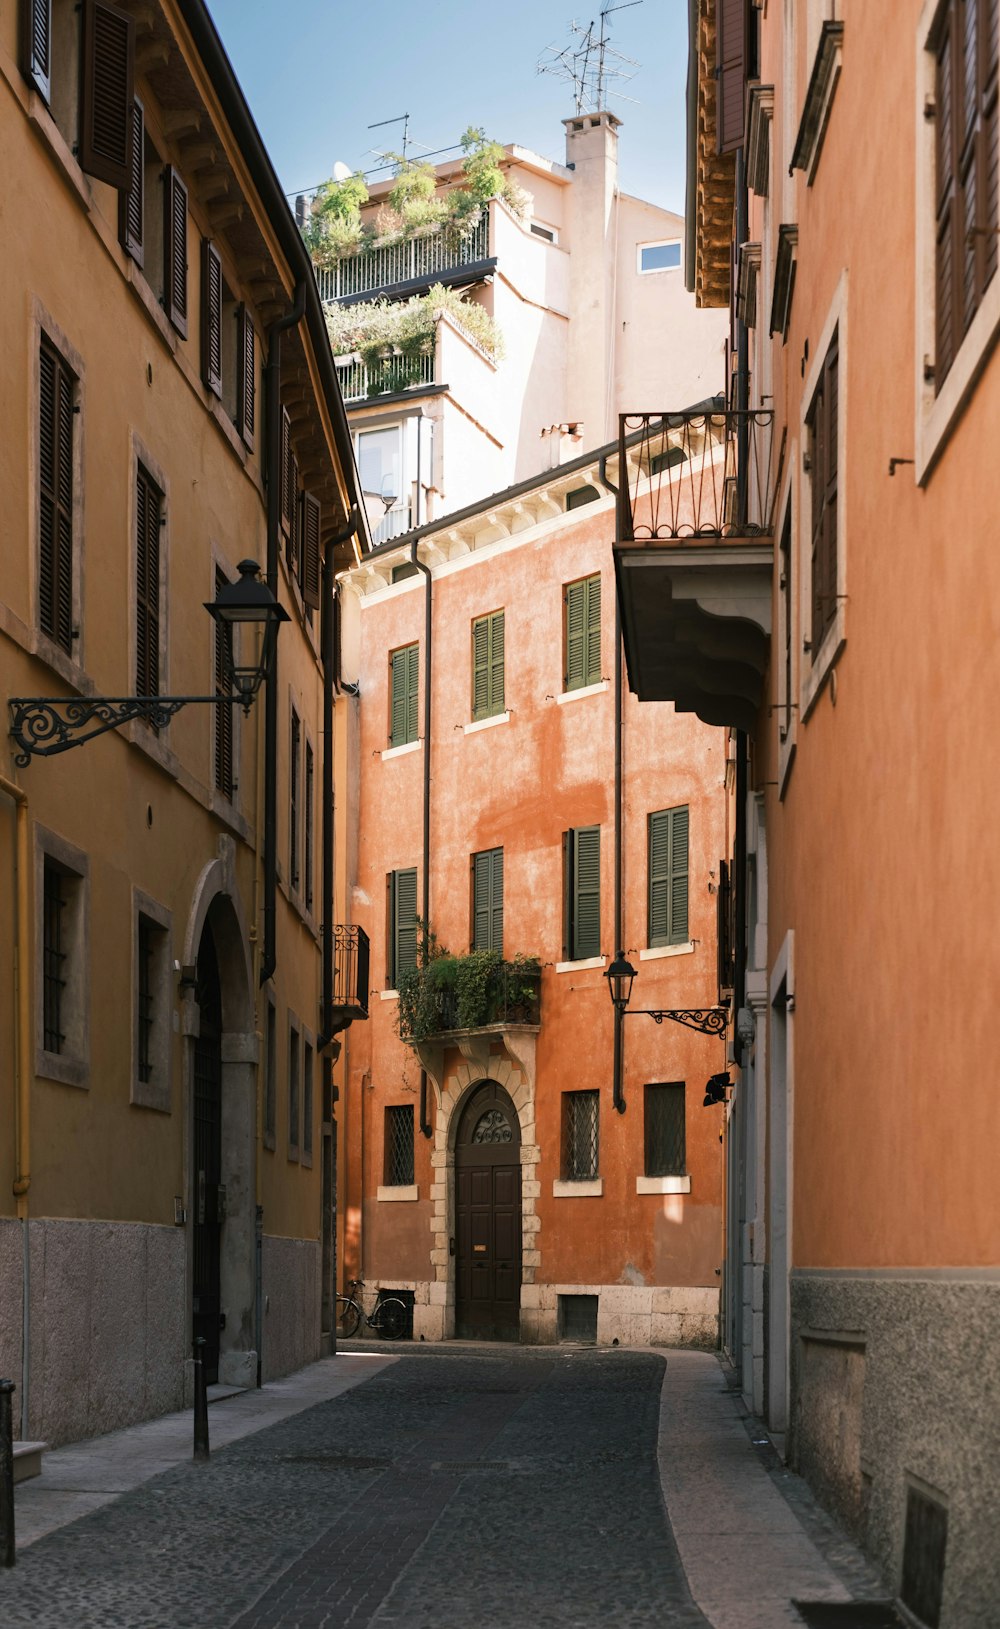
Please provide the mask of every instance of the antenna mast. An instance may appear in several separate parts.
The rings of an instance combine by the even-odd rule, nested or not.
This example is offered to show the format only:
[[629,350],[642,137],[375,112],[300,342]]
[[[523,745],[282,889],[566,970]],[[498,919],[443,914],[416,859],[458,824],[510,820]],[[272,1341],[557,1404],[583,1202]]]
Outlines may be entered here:
[[554,44],[547,47],[537,64],[536,72],[550,73],[572,84],[576,115],[603,111],[609,95],[631,101],[620,92],[611,89],[612,82],[626,83],[632,79],[639,68],[638,62],[622,53],[609,43],[609,17],[616,12],[641,4],[643,0],[620,0],[603,6],[597,24],[593,21],[585,25],[573,20],[570,25],[572,39],[569,45],[560,50]]

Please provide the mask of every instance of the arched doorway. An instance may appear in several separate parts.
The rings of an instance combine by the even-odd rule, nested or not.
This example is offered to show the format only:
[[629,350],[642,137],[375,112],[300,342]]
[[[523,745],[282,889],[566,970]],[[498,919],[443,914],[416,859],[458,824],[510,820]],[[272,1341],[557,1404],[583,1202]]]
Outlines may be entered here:
[[194,1087],[192,1152],[193,1238],[192,1286],[192,1335],[206,1340],[201,1355],[208,1384],[217,1382],[219,1366],[221,1295],[221,1230],[223,1215],[220,1190],[222,1174],[222,999],[217,952],[211,928],[207,923],[202,933],[197,962],[196,998],[199,1010],[199,1030],[194,1049],[193,1083]]
[[460,1114],[455,1149],[456,1337],[469,1339],[518,1340],[520,1331],[521,1239],[521,1194],[520,1131],[516,1110],[506,1091],[491,1080],[473,1087]]

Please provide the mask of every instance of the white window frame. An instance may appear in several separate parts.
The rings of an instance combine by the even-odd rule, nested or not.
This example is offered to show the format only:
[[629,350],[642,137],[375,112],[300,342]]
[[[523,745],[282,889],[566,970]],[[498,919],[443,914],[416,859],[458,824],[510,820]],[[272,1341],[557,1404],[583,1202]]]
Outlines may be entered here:
[[[799,639],[799,713],[803,722],[807,719],[846,644],[848,589],[846,521],[848,490],[848,401],[849,361],[848,332],[848,270],[844,268],[814,352],[800,402],[798,544],[796,557],[799,569],[798,617]],[[837,437],[838,494],[837,515],[837,604],[835,614],[818,650],[805,649],[806,630],[811,630],[811,518],[812,480],[804,460],[810,441],[807,420],[835,329],[838,333],[838,414]]]
[[[661,275],[683,271],[683,241],[679,236],[662,239],[650,240],[636,245],[636,271],[639,276]],[[677,245],[678,257],[677,266],[644,266],[642,262],[644,250],[673,247]]]

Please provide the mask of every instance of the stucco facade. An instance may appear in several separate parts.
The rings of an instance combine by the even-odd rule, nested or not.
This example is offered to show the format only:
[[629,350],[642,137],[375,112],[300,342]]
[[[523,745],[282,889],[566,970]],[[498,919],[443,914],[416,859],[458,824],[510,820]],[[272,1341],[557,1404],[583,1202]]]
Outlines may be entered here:
[[[291,305],[303,268],[297,234],[203,6],[165,4],[116,12],[139,131],[121,153],[146,173],[123,188],[97,177],[76,150],[76,110],[61,99],[89,46],[77,13],[53,34],[51,63],[28,65],[15,7],[0,22],[0,110],[9,174],[2,229],[7,298],[2,303],[4,433],[0,455],[5,511],[0,599],[0,677],[7,697],[214,696],[222,680],[211,619],[203,608],[247,556],[260,562],[286,612],[278,668],[248,716],[230,704],[190,705],[156,728],[139,718],[72,751],[18,763],[18,744],[5,735],[0,771],[0,1368],[15,1379],[20,1434],[53,1443],[113,1428],[181,1405],[189,1378],[192,1333],[207,1333],[213,1378],[251,1385],[320,1353],[324,1154],[332,1167],[328,1071],[317,1046],[322,1023],[320,791],[323,758],[321,620],[283,536],[269,535],[264,470],[274,433],[262,422],[267,360],[279,362],[270,327]],[[294,405],[290,441],[302,488],[322,505],[315,546],[331,551],[355,496],[349,439],[331,368],[327,390],[315,341],[324,331],[316,295],[310,333],[307,309],[284,337],[277,400]],[[276,848],[265,840],[265,712],[275,706]],[[49,524],[53,456],[60,472],[61,543]],[[177,202],[173,247],[162,240],[163,188]],[[268,852],[276,860],[272,942],[266,924]],[[53,568],[70,614],[60,619],[49,602]],[[65,416],[52,418],[47,382],[65,389]],[[198,1128],[210,1113],[217,1153],[206,1157]],[[137,199],[129,248],[122,200]],[[327,1204],[325,1262],[332,1263],[332,1204]],[[239,365],[232,347],[236,325],[247,340]],[[297,761],[290,747],[293,709],[300,732]],[[297,1102],[287,1076],[296,1044]]]

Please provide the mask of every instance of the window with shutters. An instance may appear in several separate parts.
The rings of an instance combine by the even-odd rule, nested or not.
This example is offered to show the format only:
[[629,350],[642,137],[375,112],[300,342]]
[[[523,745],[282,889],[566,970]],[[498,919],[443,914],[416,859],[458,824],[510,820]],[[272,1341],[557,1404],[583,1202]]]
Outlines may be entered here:
[[146,154],[145,117],[144,103],[136,96],[131,107],[132,136],[129,160],[129,183],[119,191],[119,240],[126,252],[141,268],[145,264],[145,176]]
[[303,898],[306,911],[312,911],[314,900],[314,830],[315,778],[313,746],[307,741],[305,745],[304,777],[303,844]]
[[56,834],[36,824],[35,896],[37,961],[35,979],[36,1037],[35,1073],[46,1078],[81,1088],[89,1083],[89,971],[88,914],[89,858]]
[[418,741],[419,645],[413,644],[391,652],[390,660],[390,701],[389,744],[391,748]]
[[252,320],[245,304],[240,304],[236,313],[237,352],[235,424],[247,448],[252,450],[254,445],[256,413],[256,334]]
[[387,878],[388,909],[386,986],[395,990],[399,975],[417,966],[417,874],[416,867],[392,871]]
[[222,263],[218,250],[210,239],[202,239],[201,329],[201,362],[203,383],[210,392],[221,399],[223,392],[223,304],[224,300]]
[[302,729],[299,714],[293,706],[290,718],[289,773],[289,886],[293,892],[298,892],[300,885],[300,847],[301,843],[300,824],[301,798],[300,783],[301,769]]
[[278,1036],[276,1006],[270,994],[267,998],[266,1013],[264,1107],[264,1120],[263,1139],[265,1148],[273,1152],[276,1145],[277,1097],[278,1089]]
[[648,818],[648,943],[650,947],[665,946],[687,943],[689,938],[688,909],[689,879],[688,875],[689,811],[687,805],[651,813]]
[[570,829],[564,836],[564,959],[571,961],[589,959],[600,956],[600,826]]
[[473,674],[472,697],[472,717],[477,721],[503,713],[505,709],[505,619],[503,609],[474,620],[472,628],[472,660]]
[[304,1040],[303,1049],[302,1080],[302,1159],[304,1164],[311,1165],[313,1149],[314,1084],[314,1048],[309,1040]]
[[164,267],[163,286],[163,303],[169,322],[182,337],[187,337],[188,285],[187,233],[188,229],[188,191],[176,169],[168,164],[162,174]]
[[[162,305],[165,299],[166,251],[167,235],[165,231],[164,178],[166,171],[164,162],[148,130],[144,127],[142,136],[141,209],[142,267],[146,281],[157,301]],[[133,216],[137,209],[133,206]]]
[[300,1032],[297,1024],[290,1016],[288,1046],[287,1107],[288,1118],[287,1131],[287,1150],[289,1159],[298,1160],[300,1145]]
[[599,1093],[595,1090],[563,1092],[562,1096],[562,1146],[561,1175],[563,1181],[587,1181],[595,1179],[599,1173]]
[[567,585],[564,590],[564,691],[569,691],[598,683],[602,677],[601,644],[601,576],[597,574]]
[[473,950],[491,950],[503,955],[504,849],[499,847],[472,855],[472,925],[471,946]]
[[[135,525],[136,547],[136,642],[135,695],[153,697],[160,693],[161,607],[161,529],[164,511],[162,493],[141,462],[136,469],[136,512]],[[151,718],[145,721],[155,732],[157,727]]]
[[[234,759],[234,707],[227,703],[221,703],[214,708],[214,788],[228,800],[232,802],[235,788]],[[229,696],[232,692],[225,653],[225,643],[221,628],[215,623],[213,627],[214,649],[214,691],[217,696]],[[217,566],[215,572],[215,595],[231,579]]]
[[839,353],[838,332],[835,328],[806,417],[810,491],[810,648],[814,661],[835,619],[838,601],[838,475]]
[[644,1088],[644,1174],[648,1176],[686,1175],[685,1118],[685,1082],[647,1083]]
[[20,0],[20,52],[22,73],[48,106],[58,129],[85,172],[119,189],[129,185],[133,151],[134,21],[125,9],[101,0]]
[[998,68],[1000,64],[1000,0],[944,0],[934,31],[933,43],[936,71],[934,105],[935,109],[936,337],[933,384],[939,393],[996,273],[1000,243],[1000,127],[998,120]]
[[67,654],[74,654],[75,511],[77,380],[59,351],[43,335],[39,356],[39,439],[38,484],[39,522],[38,615],[40,630]]
[[743,145],[746,85],[748,80],[756,77],[756,45],[758,12],[749,0],[716,0],[717,94],[716,125],[717,149],[719,153],[732,152]]
[[141,891],[134,889],[133,985],[134,999],[133,1061],[130,1102],[142,1107],[170,1113],[171,1103],[170,1071],[172,1024],[172,964],[170,952],[170,914]]
[[386,1105],[385,1110],[384,1135],[384,1186],[408,1187],[413,1185],[415,1178],[414,1145],[414,1111],[412,1105]]
[[309,612],[319,609],[322,565],[321,554],[321,507],[318,499],[310,492],[302,492],[300,500],[298,581],[304,604]]

